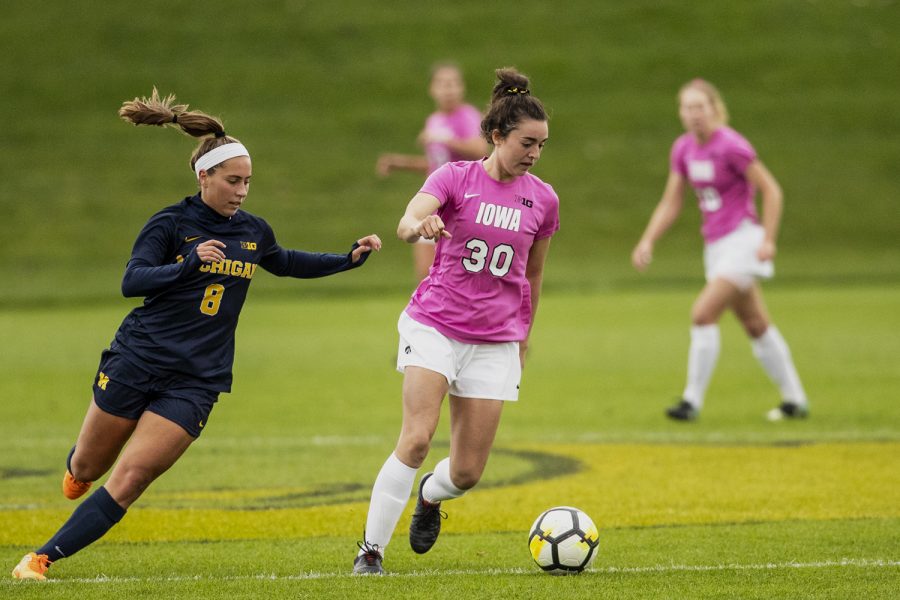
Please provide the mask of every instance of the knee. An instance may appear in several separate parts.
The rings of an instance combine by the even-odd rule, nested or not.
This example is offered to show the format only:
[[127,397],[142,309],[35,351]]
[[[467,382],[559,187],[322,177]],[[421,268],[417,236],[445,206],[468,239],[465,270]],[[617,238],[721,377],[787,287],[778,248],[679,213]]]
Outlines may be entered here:
[[417,468],[421,466],[427,456],[430,449],[430,444],[431,438],[426,433],[406,433],[402,435],[397,447],[397,453],[401,461],[412,467]]
[[743,320],[742,324],[749,337],[756,339],[765,334],[769,327],[769,324],[767,320],[760,318]]
[[716,324],[718,320],[718,315],[713,314],[711,311],[698,307],[694,307],[691,312],[691,324],[695,326],[703,326]]
[[480,480],[483,471],[477,469],[464,467],[460,469],[453,468],[451,471],[451,481],[455,487],[461,490],[468,490],[474,487]]
[[107,469],[90,460],[86,457],[79,456],[77,450],[69,462],[70,471],[72,475],[76,480],[86,482],[91,482],[95,481],[103,475]]
[[149,468],[139,465],[130,465],[124,467],[120,473],[116,473],[117,487],[125,498],[136,498],[140,496],[152,482],[155,478],[154,474]]

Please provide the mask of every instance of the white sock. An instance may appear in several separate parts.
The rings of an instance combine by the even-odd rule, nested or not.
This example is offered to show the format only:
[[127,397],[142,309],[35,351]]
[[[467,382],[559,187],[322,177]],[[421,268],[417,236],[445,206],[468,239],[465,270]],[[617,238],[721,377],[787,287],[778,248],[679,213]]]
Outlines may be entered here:
[[450,460],[448,456],[436,465],[433,475],[426,480],[422,492],[423,497],[426,502],[435,503],[459,497],[466,493],[465,491],[458,488],[453,484],[450,478]]
[[717,362],[720,350],[720,333],[718,324],[692,325],[691,330],[691,342],[689,351],[687,383],[682,395],[683,399],[689,402],[697,409],[702,407],[706,390],[710,381]]
[[799,377],[793,362],[789,347],[776,327],[770,324],[765,333],[759,337],[751,340],[752,349],[754,354],[759,361],[770,378],[780,390],[783,400],[803,406],[807,404],[807,398]]
[[374,483],[366,524],[365,535],[365,542],[372,545],[377,545],[383,556],[384,549],[388,544],[398,521],[410,497],[417,469],[408,466],[402,462],[392,452],[382,467]]

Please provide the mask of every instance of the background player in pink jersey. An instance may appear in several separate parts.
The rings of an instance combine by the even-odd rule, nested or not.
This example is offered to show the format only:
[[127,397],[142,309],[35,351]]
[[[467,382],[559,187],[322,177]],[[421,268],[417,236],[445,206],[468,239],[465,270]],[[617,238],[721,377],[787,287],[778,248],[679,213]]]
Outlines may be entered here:
[[422,478],[408,538],[414,551],[426,553],[437,540],[442,519],[441,501],[459,497],[480,480],[497,430],[504,401],[517,401],[522,364],[541,289],[543,268],[552,235],[559,227],[559,200],[552,188],[528,172],[540,156],[548,135],[547,115],[541,102],[528,92],[529,80],[514,69],[499,69],[489,111],[480,129],[494,149],[489,157],[480,161],[447,163],[433,173],[410,202],[398,226],[398,237],[412,244],[421,237],[437,240],[435,262],[428,276],[418,286],[399,321],[398,370],[403,371],[403,422],[397,446],[384,464],[375,480],[364,535],[352,572],[359,574],[381,574],[383,552],[409,499],[417,471],[426,458],[438,421],[443,398],[449,393],[451,428],[450,455]]
[[[446,61],[432,66],[429,93],[435,104],[435,111],[427,119],[424,127],[418,137],[418,142],[425,149],[425,155],[414,155],[386,153],[379,157],[376,168],[379,175],[388,176],[393,170],[409,170],[430,174],[443,164],[452,161],[480,159],[487,154],[487,143],[481,135],[480,127],[482,116],[479,110],[465,102],[465,87],[463,75],[458,65]],[[418,281],[425,277],[434,260],[434,241],[422,237],[413,247],[414,270]]]
[[[704,258],[707,283],[693,305],[687,383],[679,403],[666,411],[669,417],[679,420],[694,420],[703,404],[704,396],[716,364],[720,348],[719,319],[725,310],[732,309],[751,339],[753,352],[780,391],[783,402],[766,415],[771,420],[805,417],[808,413],[807,399],[785,340],[771,322],[764,303],[758,280],[771,277],[782,208],[782,194],[779,184],[758,158],[751,144],[737,132],[727,126],[728,114],[718,90],[705,80],[695,79],[684,85],[679,92],[679,113],[686,132],[674,142],[671,154],[671,168],[663,195],[632,255],[632,261],[637,270],[644,271],[652,260],[654,244],[674,222],[682,207],[686,184],[694,188],[703,217],[702,232],[705,241]],[[762,221],[761,225],[754,203],[756,189],[760,190],[762,198]]]

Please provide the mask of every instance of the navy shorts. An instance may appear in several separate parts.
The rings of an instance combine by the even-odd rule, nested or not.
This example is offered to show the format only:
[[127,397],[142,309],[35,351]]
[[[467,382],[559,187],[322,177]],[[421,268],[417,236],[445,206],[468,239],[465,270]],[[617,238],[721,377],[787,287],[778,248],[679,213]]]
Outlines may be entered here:
[[114,351],[106,350],[102,353],[98,372],[93,385],[93,397],[95,402],[103,411],[116,416],[136,420],[147,410],[181,426],[190,436],[199,437],[218,398],[219,392],[197,387],[188,387],[172,389],[161,386],[157,378],[137,367]]

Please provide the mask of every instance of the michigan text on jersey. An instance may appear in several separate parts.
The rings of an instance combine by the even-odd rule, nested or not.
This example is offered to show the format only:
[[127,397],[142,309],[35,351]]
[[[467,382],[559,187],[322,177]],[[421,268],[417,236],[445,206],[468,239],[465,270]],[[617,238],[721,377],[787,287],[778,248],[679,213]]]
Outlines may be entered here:
[[217,263],[204,263],[197,269],[201,272],[213,274],[222,274],[252,279],[258,264],[229,259],[225,259]]

